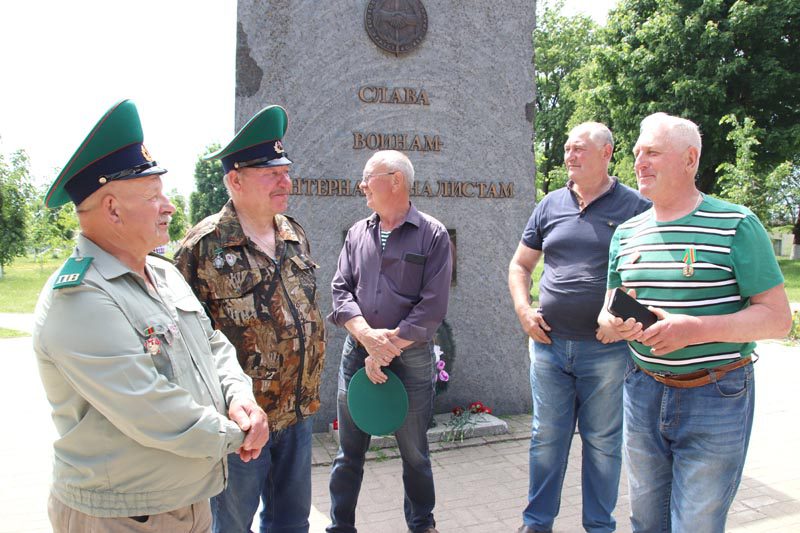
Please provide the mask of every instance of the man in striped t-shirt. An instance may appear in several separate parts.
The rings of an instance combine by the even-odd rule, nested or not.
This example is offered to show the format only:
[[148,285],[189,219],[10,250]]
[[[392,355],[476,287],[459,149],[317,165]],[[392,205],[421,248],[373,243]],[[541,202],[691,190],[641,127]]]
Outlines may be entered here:
[[645,118],[634,150],[637,181],[640,192],[653,201],[653,208],[621,225],[615,233],[610,248],[608,286],[610,291],[622,285],[657,314],[658,322],[645,330],[633,318],[624,321],[602,310],[598,322],[613,326],[629,343],[631,356],[624,383],[624,443],[629,482],[633,531],[724,532],[726,516],[740,480],[752,425],[754,392],[752,358],[756,339],[785,336],[792,320],[782,278],[764,227],[748,209],[703,195],[694,185],[702,146],[698,127],[690,121],[660,113]]

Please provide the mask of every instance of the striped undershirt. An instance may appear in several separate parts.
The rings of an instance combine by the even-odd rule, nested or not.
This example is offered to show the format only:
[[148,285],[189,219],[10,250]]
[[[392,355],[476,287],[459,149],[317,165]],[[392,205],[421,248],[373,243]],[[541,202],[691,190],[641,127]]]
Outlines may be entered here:
[[380,229],[381,243],[382,250],[385,250],[386,243],[391,232],[391,230],[387,231],[381,230]]

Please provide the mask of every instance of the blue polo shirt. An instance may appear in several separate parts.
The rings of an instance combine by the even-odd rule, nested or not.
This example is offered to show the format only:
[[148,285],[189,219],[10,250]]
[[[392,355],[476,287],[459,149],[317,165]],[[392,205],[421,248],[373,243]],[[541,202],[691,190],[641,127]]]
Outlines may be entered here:
[[602,307],[605,295],[610,243],[613,234],[618,225],[649,208],[651,203],[634,190],[614,179],[610,189],[581,210],[577,196],[566,186],[550,193],[536,206],[523,232],[522,243],[530,248],[543,251],[544,257],[544,269],[539,288],[539,303],[544,319],[552,327],[551,335],[574,340],[594,340],[597,327],[597,317]]

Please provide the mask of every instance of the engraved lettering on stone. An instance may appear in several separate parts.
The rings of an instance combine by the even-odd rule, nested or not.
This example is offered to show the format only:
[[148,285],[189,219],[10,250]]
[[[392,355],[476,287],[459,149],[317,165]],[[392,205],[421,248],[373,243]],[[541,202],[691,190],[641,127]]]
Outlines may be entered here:
[[439,135],[417,134],[393,133],[361,132],[353,132],[353,149],[386,150],[394,150],[414,152],[414,151],[425,152],[441,152],[444,146],[444,144]]
[[409,87],[396,88],[381,86],[364,86],[359,88],[357,95],[360,101],[364,103],[390,103],[420,105],[430,105],[430,100],[427,91],[423,89],[417,89]]
[[[490,182],[447,180],[430,180],[416,179],[409,195],[415,197],[470,198],[495,199],[513,198],[515,194],[514,182]],[[294,178],[292,194],[303,196],[323,196],[327,197],[364,195],[359,186],[361,179],[330,179],[326,178],[312,179],[298,177]]]

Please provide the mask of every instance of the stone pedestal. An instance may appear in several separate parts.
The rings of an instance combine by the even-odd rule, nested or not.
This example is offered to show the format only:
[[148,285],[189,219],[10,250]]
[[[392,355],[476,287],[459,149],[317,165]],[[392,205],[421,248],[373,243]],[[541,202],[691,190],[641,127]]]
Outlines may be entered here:
[[[347,227],[370,213],[357,187],[365,161],[380,147],[405,150],[417,171],[417,184],[412,200],[419,209],[436,217],[449,228],[456,247],[455,274],[448,316],[457,356],[446,364],[452,378],[446,393],[437,397],[437,410],[443,411],[478,400],[492,406],[495,413],[520,413],[530,409],[527,344],[514,313],[507,287],[507,266],[535,202],[531,112],[534,95],[531,33],[534,26],[535,1],[511,0],[493,3],[457,0],[325,1],[238,1],[236,128],[267,104],[280,104],[288,110],[289,126],[284,142],[293,164],[294,193],[288,212],[301,222],[310,237],[314,259],[320,264],[318,283],[323,311],[330,312],[330,284]],[[322,392],[324,403],[314,427],[321,431],[334,419],[338,367],[345,331],[331,325]],[[379,33],[377,40],[402,42],[392,52],[376,44],[367,30]]]

